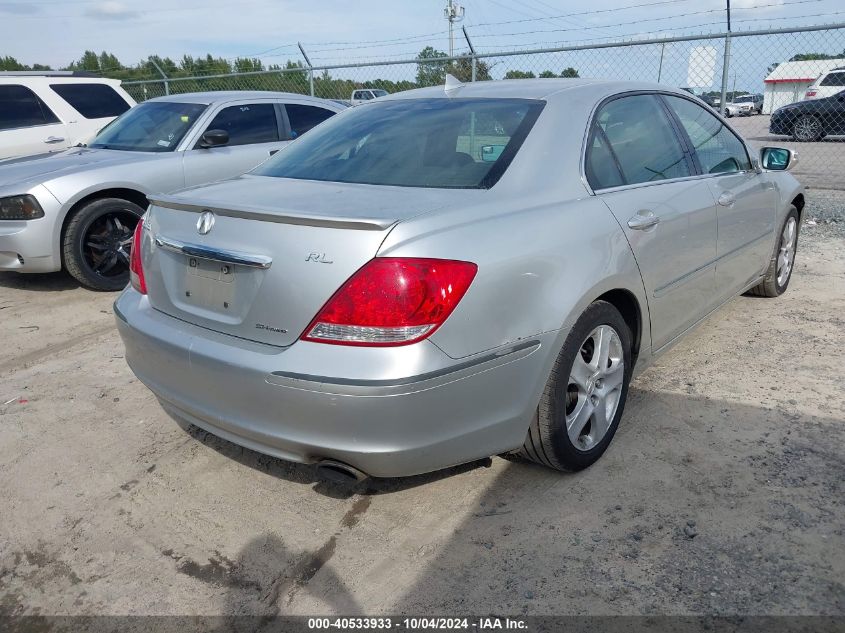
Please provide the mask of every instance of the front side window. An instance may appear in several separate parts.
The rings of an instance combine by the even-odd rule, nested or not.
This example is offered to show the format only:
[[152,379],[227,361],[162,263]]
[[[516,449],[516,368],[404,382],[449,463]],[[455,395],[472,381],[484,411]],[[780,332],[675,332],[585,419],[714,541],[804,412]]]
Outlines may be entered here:
[[825,77],[822,81],[820,85],[825,86],[845,86],[845,72],[832,72]]
[[712,114],[697,104],[679,97],[665,96],[666,101],[678,117],[692,144],[704,174],[729,173],[750,170],[751,165],[744,145],[724,123]]
[[50,84],[51,89],[69,104],[86,119],[95,119],[119,116],[131,107],[111,86],[104,84],[66,83]]
[[287,113],[290,126],[291,138],[296,138],[335,114],[334,112],[320,107],[295,104],[288,104],[285,106]]
[[256,169],[254,173],[265,176],[337,182],[435,188],[491,188],[506,170],[543,108],[543,101],[523,99],[422,99],[377,101],[364,108],[352,108],[333,117]]
[[274,105],[269,103],[261,104],[246,104],[226,107],[219,112],[208,126],[206,130],[223,130],[229,133],[229,146],[272,142],[280,140]]
[[[593,174],[599,174],[601,152],[614,156],[624,182],[619,184],[638,184],[688,176],[692,173],[681,145],[673,129],[669,118],[655,95],[635,95],[616,99],[607,103],[598,111],[594,124],[598,129],[593,130],[592,139],[602,135],[598,148],[588,147],[587,165],[594,165]],[[588,172],[588,180],[593,188],[612,186],[603,180],[589,180]],[[608,173],[614,171],[605,165]],[[605,141],[609,148],[604,146]]]
[[116,119],[101,131],[89,146],[95,148],[127,151],[160,152],[174,151],[187,132],[206,108],[204,104],[149,101],[134,107]]
[[58,123],[59,119],[55,115],[31,89],[21,85],[0,85],[0,130],[5,130],[30,127],[54,123]]

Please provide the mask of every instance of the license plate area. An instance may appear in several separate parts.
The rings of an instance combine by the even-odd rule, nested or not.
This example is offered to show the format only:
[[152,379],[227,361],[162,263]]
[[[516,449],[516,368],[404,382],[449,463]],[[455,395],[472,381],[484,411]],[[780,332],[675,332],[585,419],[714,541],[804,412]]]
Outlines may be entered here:
[[239,310],[235,304],[235,291],[238,269],[236,265],[195,257],[187,257],[184,290],[183,295],[180,299],[186,304],[221,314],[234,314]]

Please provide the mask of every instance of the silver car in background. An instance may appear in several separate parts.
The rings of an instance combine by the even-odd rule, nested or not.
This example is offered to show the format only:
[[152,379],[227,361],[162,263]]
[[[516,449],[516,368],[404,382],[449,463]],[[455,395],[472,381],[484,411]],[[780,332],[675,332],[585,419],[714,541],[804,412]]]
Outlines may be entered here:
[[82,284],[97,290],[121,290],[128,282],[129,248],[134,227],[148,205],[148,196],[234,177],[258,165],[295,138],[346,107],[337,103],[294,94],[256,91],[235,91],[173,95],[138,104],[105,127],[87,147],[79,147],[49,156],[0,161],[0,271],[51,272],[65,268]]
[[179,423],[190,423],[246,447],[295,462],[314,463],[327,475],[354,478],[409,475],[512,451],[553,468],[573,471],[590,465],[605,451],[619,424],[632,375],[725,302],[746,291],[773,297],[787,290],[804,200],[803,187],[786,171],[796,159],[788,149],[764,148],[758,158],[724,120],[689,93],[652,84],[545,79],[455,84],[391,95],[342,113],[255,170],[239,178],[169,196],[155,196],[133,239],[132,284],[116,301],[115,310],[129,365]]

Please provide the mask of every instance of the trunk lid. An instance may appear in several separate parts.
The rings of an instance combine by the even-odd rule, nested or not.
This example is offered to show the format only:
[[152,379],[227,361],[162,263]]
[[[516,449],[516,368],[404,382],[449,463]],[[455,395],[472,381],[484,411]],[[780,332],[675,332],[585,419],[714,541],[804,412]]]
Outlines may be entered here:
[[[292,180],[248,175],[234,180],[191,189],[175,195],[152,197],[147,223],[152,243],[144,254],[144,267],[150,305],[166,314],[215,331],[275,346],[287,346],[295,342],[326,301],[354,272],[374,257],[389,231],[398,222],[457,201],[463,196],[478,195],[477,191],[422,189]],[[213,227],[205,234],[199,234],[199,221],[207,210],[213,214]]]

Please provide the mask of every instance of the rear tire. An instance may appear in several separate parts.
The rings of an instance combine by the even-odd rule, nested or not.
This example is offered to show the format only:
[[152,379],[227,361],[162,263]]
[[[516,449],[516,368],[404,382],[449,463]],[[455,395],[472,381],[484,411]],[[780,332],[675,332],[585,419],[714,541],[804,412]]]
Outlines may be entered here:
[[76,211],[65,228],[62,245],[63,262],[66,269],[80,284],[94,290],[103,291],[115,291],[123,289],[129,283],[129,258],[134,229],[144,210],[132,202],[115,198],[104,198],[89,202]]
[[747,292],[751,295],[771,298],[781,296],[786,291],[794,268],[795,257],[797,250],[797,242],[799,230],[799,217],[797,209],[792,205],[780,229],[773,254],[764,278],[762,282]]
[[569,333],[557,358],[519,454],[528,459],[557,470],[576,471],[588,467],[601,457],[614,436],[623,412],[632,370],[632,338],[629,328],[617,309],[606,301],[597,301],[590,305],[581,315]]
[[815,117],[811,115],[803,115],[794,122],[792,130],[792,138],[798,142],[813,142],[821,140],[825,136],[821,122]]

